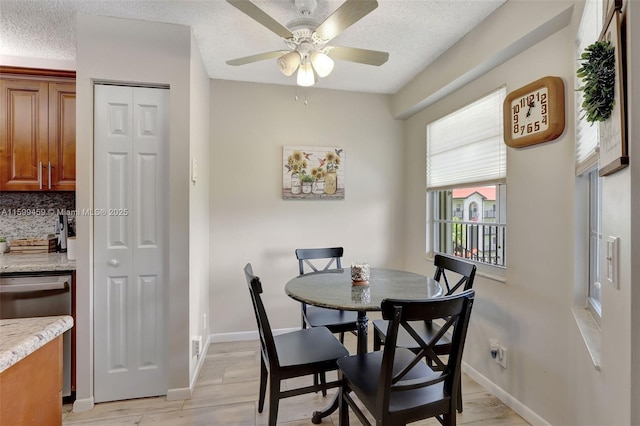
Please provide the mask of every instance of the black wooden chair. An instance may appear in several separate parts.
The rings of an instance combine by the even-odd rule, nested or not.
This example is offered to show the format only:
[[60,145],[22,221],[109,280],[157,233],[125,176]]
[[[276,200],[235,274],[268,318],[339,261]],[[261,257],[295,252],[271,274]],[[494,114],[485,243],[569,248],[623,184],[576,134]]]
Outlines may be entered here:
[[[472,288],[477,267],[473,264],[459,259],[438,254],[434,259],[434,264],[436,268],[434,279],[439,282],[445,287],[445,295],[453,295],[457,290],[465,291]],[[440,327],[436,324],[430,321],[423,321],[412,325],[418,335],[424,340],[428,340],[433,336],[440,331]],[[387,320],[375,320],[373,323],[374,331],[373,336],[374,350],[379,350],[385,341],[386,330],[388,326]],[[412,336],[401,328],[397,340],[397,346],[419,352],[420,346]],[[440,341],[436,344],[435,349],[438,354],[445,354],[449,352],[451,335],[445,334]],[[460,277],[455,284],[449,282],[450,276],[447,275],[448,272],[458,274]],[[462,398],[462,392],[459,393],[458,408],[459,413],[463,411]]]
[[[256,317],[260,339],[261,357],[260,387],[258,412],[262,413],[265,401],[267,378],[269,382],[269,426],[276,426],[277,416],[280,399],[332,388],[339,386],[339,381],[326,382],[325,373],[337,369],[336,360],[349,354],[344,347],[327,328],[320,327],[292,332],[275,336],[273,335],[261,297],[262,285],[259,277],[253,275],[251,264],[247,264],[244,270]],[[282,380],[309,375],[319,375],[320,383],[309,386],[283,391],[281,385]]]
[[[461,361],[475,290],[468,290],[454,295],[424,300],[398,300],[388,299],[382,302],[382,316],[387,322],[385,350],[341,358],[337,362],[342,383],[339,398],[339,425],[344,426],[349,424],[349,407],[353,410],[360,421],[366,425],[400,425],[435,416],[442,425],[456,425],[456,397],[460,390]],[[422,340],[411,324],[437,319],[445,321],[438,333],[428,340]],[[400,329],[412,335],[421,348],[416,352],[396,346]],[[437,354],[436,345],[445,333],[451,334],[450,352],[443,357]],[[375,420],[371,424],[355,399],[354,394]],[[434,368],[422,361],[425,357],[429,359]]]
[[[357,331],[357,312],[318,307],[301,303],[302,328],[315,327],[326,327],[333,333],[339,333],[341,343],[344,343],[344,333]],[[296,249],[295,253],[299,264],[299,275],[305,275],[305,264],[314,273],[328,271],[342,268],[341,261],[344,251],[342,247],[334,247],[332,248],[324,248]],[[317,261],[321,260],[326,262],[323,267],[318,267],[313,261]]]

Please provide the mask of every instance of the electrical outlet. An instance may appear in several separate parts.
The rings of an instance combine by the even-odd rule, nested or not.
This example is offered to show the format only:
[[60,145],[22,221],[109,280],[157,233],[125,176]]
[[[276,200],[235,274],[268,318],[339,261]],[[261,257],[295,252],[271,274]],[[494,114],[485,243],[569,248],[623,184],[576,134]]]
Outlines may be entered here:
[[502,346],[498,346],[498,352],[497,356],[496,361],[502,368],[506,369],[507,367],[507,349]]
[[192,357],[196,357],[199,359],[201,353],[202,347],[202,336],[192,336]]
[[504,346],[499,345],[497,339],[490,339],[490,353],[492,358],[503,368],[507,369],[507,350]]

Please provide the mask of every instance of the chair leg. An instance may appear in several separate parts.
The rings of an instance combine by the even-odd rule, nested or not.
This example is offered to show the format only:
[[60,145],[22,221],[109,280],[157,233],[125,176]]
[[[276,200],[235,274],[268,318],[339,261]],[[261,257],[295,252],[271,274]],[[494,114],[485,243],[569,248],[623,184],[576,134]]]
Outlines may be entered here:
[[261,357],[260,385],[259,395],[259,399],[258,412],[262,414],[265,400],[267,381],[268,377],[268,371],[265,363],[263,358]]
[[326,397],[327,393],[326,386],[326,374],[324,371],[319,373],[320,383],[322,386],[322,393],[323,397]]
[[442,425],[445,426],[456,426],[456,413],[454,409],[452,412],[447,413],[443,414]]
[[374,351],[379,351],[381,348],[382,343],[382,339],[379,337],[378,333],[374,331],[373,341]]
[[269,426],[276,426],[277,422],[277,417],[279,404],[280,388],[281,383],[279,378],[274,378],[272,373],[271,378],[269,385],[270,390],[269,391],[269,405],[268,422]]
[[341,344],[344,344],[344,332],[340,332],[339,335],[339,340]]
[[460,413],[464,412],[463,411],[462,392],[462,379],[460,374],[459,385],[458,384],[457,402],[457,411]]
[[343,389],[339,387],[339,426],[349,426],[349,415],[348,404],[344,398]]

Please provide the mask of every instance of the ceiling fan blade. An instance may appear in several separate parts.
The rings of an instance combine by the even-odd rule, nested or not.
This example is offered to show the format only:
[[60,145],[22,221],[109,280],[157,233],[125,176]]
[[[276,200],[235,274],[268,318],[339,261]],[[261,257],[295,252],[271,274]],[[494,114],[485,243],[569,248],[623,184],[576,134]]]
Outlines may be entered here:
[[267,28],[281,37],[285,38],[289,38],[293,37],[293,33],[288,29],[258,7],[250,1],[246,0],[227,0],[227,2]]
[[279,57],[288,52],[289,51],[272,51],[270,52],[266,52],[254,55],[244,57],[226,61],[228,65],[236,66],[243,65],[264,60],[275,58]]
[[375,0],[346,0],[338,9],[316,28],[315,34],[323,40],[328,41],[334,38],[343,31],[378,7],[378,2]]
[[329,48],[327,55],[334,59],[342,60],[366,64],[379,66],[387,62],[389,56],[388,52],[370,50],[350,47],[334,46]]

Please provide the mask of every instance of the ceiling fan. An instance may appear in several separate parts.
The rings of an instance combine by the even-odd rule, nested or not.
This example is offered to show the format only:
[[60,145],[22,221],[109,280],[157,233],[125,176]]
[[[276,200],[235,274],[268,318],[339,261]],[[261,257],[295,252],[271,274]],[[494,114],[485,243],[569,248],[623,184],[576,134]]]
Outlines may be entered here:
[[[297,85],[307,87],[317,83],[317,77],[327,77],[334,68],[334,59],[379,66],[388,61],[389,53],[385,52],[349,47],[327,45],[331,40],[378,7],[377,0],[347,0],[320,24],[310,19],[295,20],[288,24],[291,30],[278,22],[249,0],[227,0],[227,2],[282,38],[288,50],[272,51],[226,61],[228,65],[237,66],[264,60],[276,58],[279,69],[286,76],[290,76],[297,72]],[[317,6],[317,0],[295,0],[295,5],[303,16],[312,14]]]

